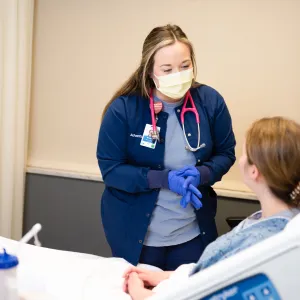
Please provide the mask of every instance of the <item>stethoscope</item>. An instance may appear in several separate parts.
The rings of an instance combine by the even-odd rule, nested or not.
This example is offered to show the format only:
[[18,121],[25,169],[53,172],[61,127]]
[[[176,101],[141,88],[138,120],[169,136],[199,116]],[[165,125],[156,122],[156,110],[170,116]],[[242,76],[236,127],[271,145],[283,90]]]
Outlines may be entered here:
[[[185,96],[184,103],[181,111],[180,118],[182,124],[183,132],[187,146],[185,147],[187,151],[195,152],[202,148],[206,146],[203,142],[200,146],[200,119],[199,114],[195,106],[195,104],[192,97],[190,93],[190,91],[188,91]],[[197,147],[195,148],[190,145],[186,135],[185,128],[184,120],[184,116],[186,112],[190,112],[194,113],[196,119],[196,123],[198,128],[198,138]],[[150,97],[150,106],[152,125],[152,129],[151,136],[152,140],[160,142],[159,141],[159,133],[156,126],[156,122],[158,119],[157,115],[162,109],[162,105],[160,102],[158,105],[154,104],[153,96],[152,94],[152,90],[150,90],[149,99]],[[187,104],[190,99],[190,102],[192,107],[187,108]]]

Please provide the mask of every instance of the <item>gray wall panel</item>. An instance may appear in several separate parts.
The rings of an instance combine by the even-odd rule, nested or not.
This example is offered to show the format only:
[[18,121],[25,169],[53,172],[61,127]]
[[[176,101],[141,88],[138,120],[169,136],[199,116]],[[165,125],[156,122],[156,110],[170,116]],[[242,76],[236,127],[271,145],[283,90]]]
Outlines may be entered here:
[[231,217],[246,217],[259,210],[260,210],[260,206],[258,201],[247,200],[235,199],[225,198],[219,197],[218,202],[218,207],[216,219],[217,226],[219,235],[223,234],[229,231],[230,227],[227,225],[226,218]]
[[66,178],[29,174],[26,176],[26,189],[24,213],[24,231],[26,232],[31,226],[37,222],[42,224],[43,228],[40,234],[41,240],[44,247],[89,253],[105,256],[110,256],[110,248],[106,242],[100,216],[100,200],[104,185],[98,182],[79,180]]

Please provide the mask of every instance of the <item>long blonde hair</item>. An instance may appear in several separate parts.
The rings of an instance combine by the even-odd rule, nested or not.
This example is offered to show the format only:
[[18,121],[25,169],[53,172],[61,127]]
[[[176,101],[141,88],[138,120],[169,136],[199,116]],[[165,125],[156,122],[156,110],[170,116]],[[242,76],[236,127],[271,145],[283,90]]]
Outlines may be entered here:
[[[143,43],[142,56],[140,64],[136,71],[132,74],[129,78],[114,94],[111,99],[105,107],[103,113],[103,117],[111,103],[117,98],[124,95],[128,95],[138,93],[143,96],[149,98],[149,90],[155,87],[153,81],[150,77],[151,72],[152,73],[154,62],[154,56],[158,50],[162,48],[173,44],[178,41],[187,45],[190,51],[191,58],[193,66],[194,74],[194,78],[196,78],[197,69],[194,51],[193,47],[191,43],[188,39],[186,35],[179,26],[169,24],[164,26],[154,28],[148,35]],[[200,85],[193,81],[192,87],[196,87]]]

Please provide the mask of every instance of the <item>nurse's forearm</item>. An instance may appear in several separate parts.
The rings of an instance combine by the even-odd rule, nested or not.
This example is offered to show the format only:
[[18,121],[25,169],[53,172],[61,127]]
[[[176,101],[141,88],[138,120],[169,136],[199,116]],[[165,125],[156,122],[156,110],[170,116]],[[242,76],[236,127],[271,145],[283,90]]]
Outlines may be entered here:
[[[155,188],[162,189],[169,189],[168,176],[170,170],[149,170],[147,176],[149,187],[151,189],[157,189]],[[196,167],[199,172],[201,176],[199,177],[201,178],[200,185],[210,185],[211,175],[211,171],[209,167],[202,165],[203,166],[198,166]]]
[[200,174],[200,185],[209,185],[211,174],[211,170],[207,166],[201,165],[203,166],[196,166],[196,167]]
[[165,189],[169,189],[168,179],[168,175],[170,170],[149,170],[147,176],[149,187],[150,189],[154,189],[158,188],[161,189],[161,188]]
[[130,193],[137,193],[150,192],[147,176],[149,169],[144,167],[139,167],[132,165],[127,164],[116,161],[104,159],[99,159],[98,162],[101,171],[102,177],[104,182],[107,187],[113,188]]
[[[205,184],[200,183],[203,185],[213,185],[217,182],[221,180],[222,178],[229,170],[234,163],[235,162],[235,158],[234,154],[227,153],[229,154],[223,153],[225,154],[216,155],[212,156],[209,161],[203,163],[203,165],[196,168],[207,168],[209,171],[209,175],[208,182]],[[202,172],[201,175],[202,177]]]

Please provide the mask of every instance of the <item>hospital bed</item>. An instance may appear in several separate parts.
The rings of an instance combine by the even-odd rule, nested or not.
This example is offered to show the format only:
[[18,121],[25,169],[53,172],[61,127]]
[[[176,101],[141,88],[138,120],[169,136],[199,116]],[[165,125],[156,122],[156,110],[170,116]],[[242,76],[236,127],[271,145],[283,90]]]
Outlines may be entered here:
[[[187,277],[191,267],[188,265],[179,269],[169,280],[163,282],[155,288],[156,294],[148,300],[194,300],[203,299],[207,300],[240,299],[254,300],[259,299],[286,299],[291,300],[300,298],[300,215],[289,222],[284,231],[272,237],[206,269],[191,277]],[[103,258],[92,255],[60,251],[23,244],[0,237],[0,246],[6,247],[8,252],[13,253],[17,252],[20,262],[18,269],[18,283],[20,294],[27,300],[64,300],[69,299],[76,300],[110,299],[130,300],[129,296],[122,291],[122,275],[129,265],[125,260],[116,258]]]
[[168,285],[151,298],[151,300],[196,300],[200,299],[207,300],[239,299],[246,300],[257,300],[264,299],[275,300],[279,299],[296,300],[300,299],[300,215],[290,221],[282,232],[251,247],[200,272],[189,278],[177,277],[173,282],[169,280]]

